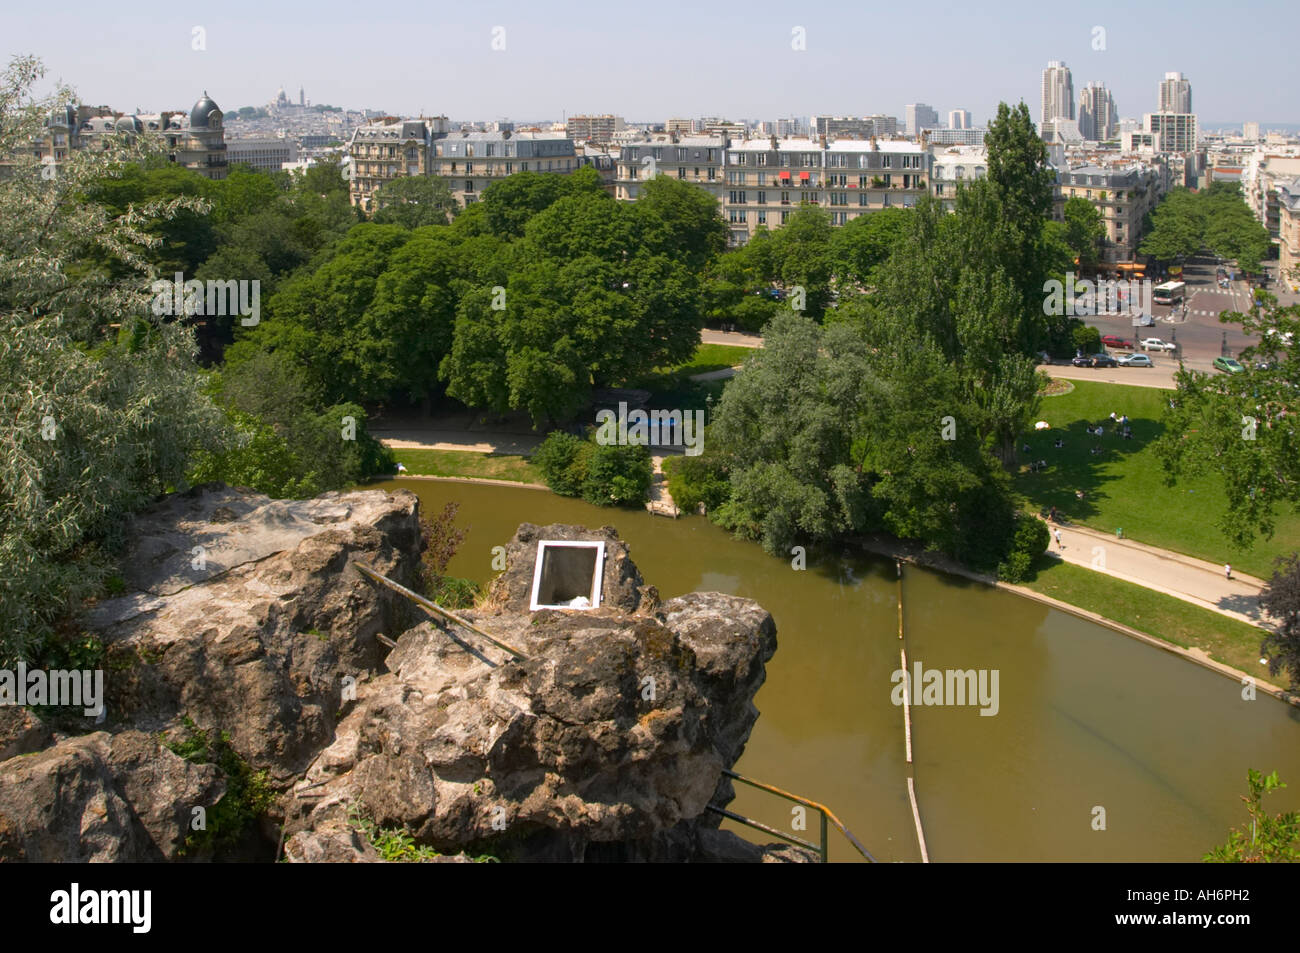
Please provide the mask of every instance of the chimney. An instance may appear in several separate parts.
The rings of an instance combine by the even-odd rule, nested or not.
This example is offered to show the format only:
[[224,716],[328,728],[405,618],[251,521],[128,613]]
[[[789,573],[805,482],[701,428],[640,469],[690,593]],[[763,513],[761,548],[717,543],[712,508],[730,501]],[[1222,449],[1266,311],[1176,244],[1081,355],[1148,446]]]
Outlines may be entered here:
[[824,151],[827,147],[827,140],[826,135],[822,134],[819,139],[820,148]]
[[772,134],[770,138],[770,146],[773,152],[778,149],[778,139],[776,135]]

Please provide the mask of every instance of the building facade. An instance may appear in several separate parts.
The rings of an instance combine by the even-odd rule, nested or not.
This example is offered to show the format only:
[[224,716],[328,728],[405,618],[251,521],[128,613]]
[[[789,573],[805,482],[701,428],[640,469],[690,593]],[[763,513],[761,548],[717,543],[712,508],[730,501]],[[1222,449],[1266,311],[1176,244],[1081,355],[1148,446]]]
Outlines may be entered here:
[[1091,202],[1101,214],[1105,228],[1101,258],[1103,264],[1114,264],[1133,260],[1140,242],[1145,216],[1155,208],[1165,191],[1165,176],[1161,165],[1130,163],[1126,165],[1102,166],[1093,163],[1058,169],[1054,218],[1063,221],[1063,207],[1066,200],[1073,197],[1081,197]]
[[606,144],[613,142],[615,134],[625,128],[624,117],[608,114],[603,115],[573,116],[566,121],[568,137],[575,142],[592,142]]
[[729,139],[719,136],[670,136],[664,135],[645,142],[623,145],[619,151],[615,184],[615,197],[624,200],[634,200],[640,195],[640,185],[646,180],[660,174],[697,185],[721,202],[724,183],[725,152]]
[[928,189],[931,155],[923,143],[904,140],[876,140],[773,139],[732,142],[726,151],[725,166],[726,180],[721,209],[730,229],[729,243],[734,247],[745,243],[761,228],[780,228],[801,205],[816,205],[828,210],[832,225],[842,225],[863,214],[891,206],[912,207]]
[[278,172],[287,164],[296,163],[299,159],[299,143],[291,138],[269,137],[231,139],[227,143],[227,156],[229,164],[242,163],[264,172]]
[[963,130],[971,128],[971,113],[967,110],[959,109],[949,111],[948,118],[948,128],[955,130]]
[[1198,136],[1197,116],[1189,113],[1158,112],[1145,114],[1144,119],[1144,131],[1158,137],[1154,140],[1157,151],[1164,153],[1184,153],[1196,151]]
[[1278,200],[1279,218],[1279,230],[1278,234],[1280,274],[1287,283],[1288,287],[1294,290],[1300,288],[1300,223],[1300,177],[1286,182],[1279,183],[1276,192]]
[[1079,131],[1085,140],[1104,141],[1117,137],[1118,116],[1112,94],[1102,83],[1094,82],[1085,86],[1081,93],[1078,116]]
[[107,107],[66,107],[48,117],[42,136],[32,143],[32,151],[39,160],[56,166],[67,158],[72,150],[87,148],[104,149],[115,136],[133,140],[142,135],[158,136],[171,161],[210,179],[224,179],[228,171],[227,146],[224,137],[224,114],[205,92],[188,113],[177,111],[131,114],[116,113]]
[[905,108],[905,125],[904,134],[913,137],[919,136],[923,129],[935,128],[939,125],[938,114],[934,108],[924,103],[908,104]]
[[1045,123],[1057,119],[1075,119],[1074,94],[1071,71],[1063,61],[1050,61],[1047,67],[1042,73],[1042,91],[1040,115],[1040,122]]
[[1181,72],[1166,72],[1164,79],[1159,83],[1158,100],[1158,112],[1190,114],[1192,110],[1192,98],[1190,82],[1185,78]]

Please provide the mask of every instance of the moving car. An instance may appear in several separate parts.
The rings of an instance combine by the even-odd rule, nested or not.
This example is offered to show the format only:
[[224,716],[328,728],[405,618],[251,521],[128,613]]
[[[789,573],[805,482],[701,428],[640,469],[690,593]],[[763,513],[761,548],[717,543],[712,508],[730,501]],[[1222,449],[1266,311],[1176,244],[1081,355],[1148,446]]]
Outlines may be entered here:
[[1092,367],[1092,358],[1084,355],[1078,355],[1071,360],[1072,366],[1079,367]]
[[1234,374],[1239,373],[1244,373],[1245,369],[1239,362],[1234,359],[1226,357],[1216,357],[1213,362],[1213,367],[1222,372]]
[[1117,360],[1118,365],[1123,366],[1152,367],[1153,363],[1148,355],[1138,353],[1122,355]]
[[1141,313],[1133,324],[1138,327],[1147,327],[1152,326],[1156,323],[1154,317],[1148,313]]
[[1114,335],[1103,335],[1101,338],[1101,343],[1109,347],[1113,347],[1131,349],[1134,347],[1133,342]]
[[1176,349],[1176,345],[1172,343],[1167,343],[1158,338],[1148,338],[1141,341],[1141,347],[1145,350],[1150,350],[1171,351]]
[[1091,366],[1095,368],[1102,367],[1116,367],[1119,363],[1113,356],[1107,353],[1100,353],[1092,356],[1092,362]]

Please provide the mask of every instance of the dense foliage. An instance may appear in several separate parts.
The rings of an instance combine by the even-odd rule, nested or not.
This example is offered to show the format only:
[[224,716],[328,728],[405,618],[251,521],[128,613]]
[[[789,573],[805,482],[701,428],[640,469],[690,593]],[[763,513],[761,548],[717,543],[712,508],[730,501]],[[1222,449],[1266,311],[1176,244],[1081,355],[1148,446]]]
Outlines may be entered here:
[[652,479],[652,466],[648,448],[639,445],[601,444],[593,438],[586,439],[561,431],[554,431],[539,447],[533,459],[547,484],[557,495],[578,496],[595,505],[639,506],[643,504]]
[[1261,262],[1268,252],[1270,241],[1267,229],[1254,216],[1244,201],[1238,185],[1224,182],[1214,182],[1205,191],[1195,192],[1180,188],[1172,190],[1149,216],[1144,228],[1145,235],[1139,247],[1140,252],[1166,262],[1185,259],[1206,249],[1226,260],[1236,260],[1245,271],[1255,273],[1261,270]]
[[1276,307],[1272,296],[1267,296],[1248,313],[1224,313],[1222,323],[1240,323],[1244,332],[1258,336],[1258,343],[1240,354],[1244,374],[1209,374],[1183,369],[1175,376],[1178,389],[1164,418],[1164,433],[1155,448],[1172,480],[1184,474],[1216,473],[1222,477],[1227,506],[1219,526],[1228,540],[1248,548],[1258,536],[1271,537],[1279,510],[1300,506],[1300,439],[1296,424],[1300,410],[1300,352],[1285,342],[1300,339],[1300,306]]
[[1261,652],[1268,660],[1270,674],[1274,675],[1286,670],[1293,686],[1300,685],[1300,552],[1278,559],[1275,571],[1260,594],[1259,605],[1276,623],[1276,627],[1266,635],[1261,645]]

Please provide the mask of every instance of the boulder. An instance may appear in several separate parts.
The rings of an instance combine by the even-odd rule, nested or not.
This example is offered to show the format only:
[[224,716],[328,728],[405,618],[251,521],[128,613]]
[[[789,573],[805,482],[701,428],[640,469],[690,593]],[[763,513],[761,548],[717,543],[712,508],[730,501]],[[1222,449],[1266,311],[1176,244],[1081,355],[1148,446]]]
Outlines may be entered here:
[[174,859],[186,840],[193,807],[211,807],[225,794],[225,785],[214,765],[193,765],[159,744],[155,738],[135,730],[112,735],[104,731],[63,740],[48,749],[0,762],[0,860],[26,860],[34,862],[151,861]]

